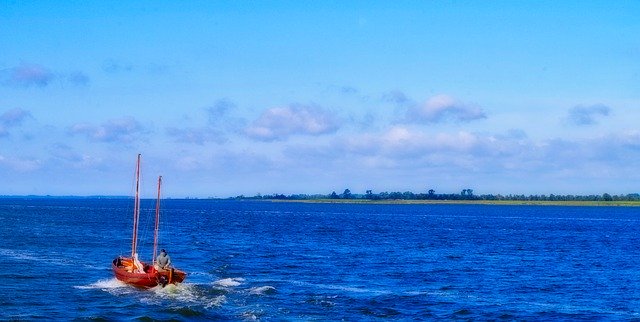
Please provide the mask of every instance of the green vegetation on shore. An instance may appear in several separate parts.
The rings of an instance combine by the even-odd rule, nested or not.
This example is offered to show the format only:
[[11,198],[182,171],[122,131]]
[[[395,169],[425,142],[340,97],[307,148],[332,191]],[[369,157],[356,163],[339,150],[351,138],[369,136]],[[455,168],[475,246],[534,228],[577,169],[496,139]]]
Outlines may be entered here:
[[438,204],[458,204],[481,205],[527,205],[550,206],[640,206],[640,201],[538,201],[498,200],[377,200],[355,199],[307,199],[303,200],[283,199],[264,199],[276,202],[290,202],[313,203],[322,203],[375,204],[404,204],[408,205],[429,204],[437,205]]
[[491,194],[475,195],[472,189],[464,189],[458,194],[437,194],[432,188],[425,193],[401,192],[388,192],[374,193],[368,189],[365,194],[352,194],[348,188],[341,194],[334,192],[326,195],[318,194],[314,195],[296,194],[287,196],[282,194],[260,195],[252,197],[239,196],[235,199],[253,199],[279,201],[308,202],[319,203],[351,203],[384,204],[475,204],[498,205],[562,205],[569,206],[573,205],[580,206],[640,206],[640,194],[636,193],[624,195],[611,195],[607,193],[600,195],[520,195],[495,195]]

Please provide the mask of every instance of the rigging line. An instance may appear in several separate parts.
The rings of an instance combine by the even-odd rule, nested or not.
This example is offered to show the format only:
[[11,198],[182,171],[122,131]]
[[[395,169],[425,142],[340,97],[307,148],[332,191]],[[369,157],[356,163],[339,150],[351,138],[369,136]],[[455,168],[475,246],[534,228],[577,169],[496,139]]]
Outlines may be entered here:
[[[142,241],[142,244],[145,248],[150,245],[149,240],[150,227],[152,220],[151,221],[151,216],[154,212],[149,208],[151,207],[146,206],[142,212],[143,217],[141,231],[141,236],[140,240]],[[146,205],[147,201],[151,201],[144,199]]]
[[154,238],[152,258],[152,263],[155,263],[157,251],[158,244],[159,224],[160,206],[161,196],[161,192],[162,176],[159,176],[158,181],[157,193],[156,204],[154,226]]
[[161,249],[166,247],[160,247],[160,244],[163,243],[166,245],[171,243],[171,235],[166,232],[172,230],[170,226],[165,225],[166,221],[167,208],[165,207],[166,203],[164,196],[168,195],[167,194],[167,189],[166,180],[164,176],[162,178],[162,195],[159,201],[159,218],[158,223],[159,227],[163,227],[163,229],[158,231],[158,248]]
[[[133,222],[129,221],[131,219],[131,215],[134,211],[135,204],[133,206],[131,202],[135,197],[135,193],[136,175],[137,165],[132,168],[132,172],[130,177],[130,188],[128,196],[123,202],[127,205],[122,207],[117,208],[118,211],[122,213],[123,218],[127,218],[126,223],[126,227],[130,227],[133,226]],[[127,243],[120,243],[120,249],[119,253],[122,255],[128,252],[132,249],[127,247],[126,248]]]
[[138,154],[136,168],[136,177],[135,175],[136,181],[134,202],[133,227],[132,250],[131,255],[133,258],[137,251],[138,235],[140,208],[140,196],[139,192],[140,184],[140,172],[141,154]]

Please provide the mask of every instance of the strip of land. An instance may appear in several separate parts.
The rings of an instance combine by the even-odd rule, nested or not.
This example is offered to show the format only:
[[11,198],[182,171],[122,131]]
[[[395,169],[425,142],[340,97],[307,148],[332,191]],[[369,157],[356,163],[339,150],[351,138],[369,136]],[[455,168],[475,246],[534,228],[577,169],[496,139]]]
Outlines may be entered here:
[[471,205],[525,205],[548,206],[624,206],[635,207],[640,206],[640,201],[536,201],[504,200],[380,200],[358,199],[316,199],[294,200],[268,199],[268,201],[277,202],[319,203],[350,204],[396,204],[419,205],[423,204],[428,205],[450,204]]

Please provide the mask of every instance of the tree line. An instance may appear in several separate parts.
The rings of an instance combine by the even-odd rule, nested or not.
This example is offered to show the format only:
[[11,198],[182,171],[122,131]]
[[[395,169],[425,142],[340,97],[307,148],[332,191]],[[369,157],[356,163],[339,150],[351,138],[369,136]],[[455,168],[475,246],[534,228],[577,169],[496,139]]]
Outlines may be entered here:
[[415,193],[410,191],[402,192],[383,192],[375,193],[371,190],[366,190],[365,194],[354,194],[349,189],[345,189],[341,194],[334,191],[328,194],[295,194],[287,195],[281,194],[257,195],[252,197],[238,196],[235,199],[256,199],[279,200],[306,200],[329,199],[392,200],[476,200],[499,201],[640,201],[640,194],[634,193],[623,195],[612,195],[608,193],[604,193],[601,195],[564,195],[559,194],[539,195],[510,194],[506,195],[500,194],[484,194],[478,195],[474,194],[473,189],[462,189],[460,193],[437,193],[433,188],[423,193]]

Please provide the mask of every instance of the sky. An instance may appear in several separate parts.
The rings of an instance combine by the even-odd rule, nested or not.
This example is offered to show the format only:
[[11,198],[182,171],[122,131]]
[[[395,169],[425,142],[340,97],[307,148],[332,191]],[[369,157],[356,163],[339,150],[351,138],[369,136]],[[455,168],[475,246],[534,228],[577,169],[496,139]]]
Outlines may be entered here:
[[163,175],[165,197],[224,197],[263,194],[326,194],[350,189],[352,193],[395,191],[455,193],[472,188],[475,194],[624,194],[640,192],[640,18],[640,1],[100,1],[5,1],[0,1],[0,195],[131,195],[137,154],[142,153],[143,196],[153,196],[156,176]]

